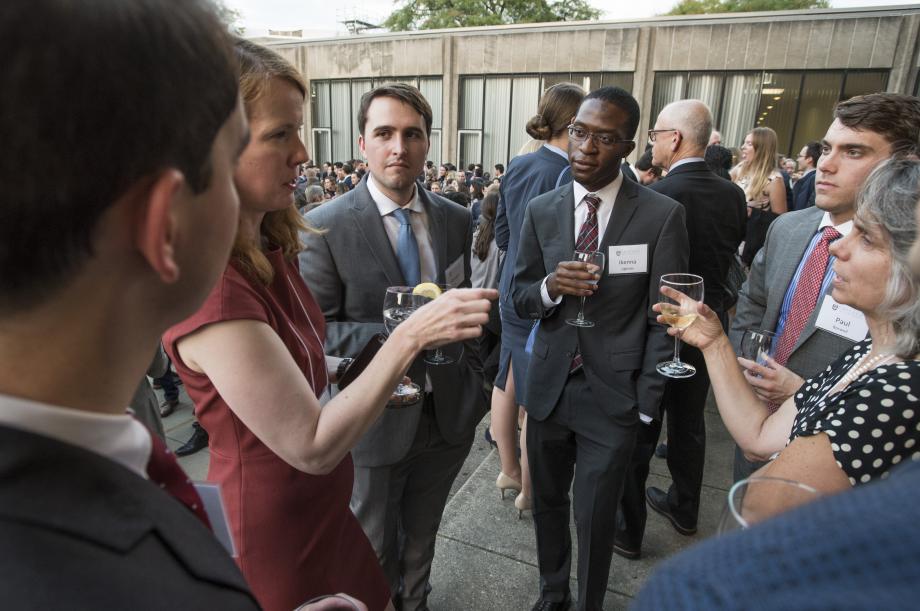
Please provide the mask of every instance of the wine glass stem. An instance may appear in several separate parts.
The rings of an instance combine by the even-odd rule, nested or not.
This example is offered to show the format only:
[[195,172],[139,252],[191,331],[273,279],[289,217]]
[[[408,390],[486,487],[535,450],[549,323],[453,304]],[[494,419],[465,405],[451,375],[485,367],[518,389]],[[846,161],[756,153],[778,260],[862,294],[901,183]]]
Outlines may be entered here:
[[584,316],[583,311],[585,303],[585,296],[581,296],[580,299],[580,306],[579,311],[577,315],[577,320],[582,321],[584,320]]
[[682,330],[678,330],[677,334],[675,336],[674,358],[673,360],[675,364],[680,365],[681,363],[679,355],[680,339],[681,334]]

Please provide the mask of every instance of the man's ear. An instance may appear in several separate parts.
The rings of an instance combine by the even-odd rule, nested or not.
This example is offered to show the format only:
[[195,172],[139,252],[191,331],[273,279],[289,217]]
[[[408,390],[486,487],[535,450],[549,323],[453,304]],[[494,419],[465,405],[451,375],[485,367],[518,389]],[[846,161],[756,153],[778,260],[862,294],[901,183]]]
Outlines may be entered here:
[[177,221],[174,207],[185,182],[184,175],[176,169],[171,168],[158,175],[143,195],[146,201],[141,205],[136,226],[136,244],[143,257],[164,283],[172,283],[178,280],[180,271],[175,256],[175,242],[177,235]]

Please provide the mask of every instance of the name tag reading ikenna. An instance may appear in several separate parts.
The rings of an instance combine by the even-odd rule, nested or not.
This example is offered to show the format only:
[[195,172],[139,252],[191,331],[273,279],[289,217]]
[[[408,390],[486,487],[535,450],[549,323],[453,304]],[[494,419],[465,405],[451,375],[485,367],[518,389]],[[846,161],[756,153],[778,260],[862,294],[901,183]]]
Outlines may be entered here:
[[608,260],[609,264],[608,275],[648,273],[648,244],[639,244],[637,245],[614,245],[609,247],[609,253]]

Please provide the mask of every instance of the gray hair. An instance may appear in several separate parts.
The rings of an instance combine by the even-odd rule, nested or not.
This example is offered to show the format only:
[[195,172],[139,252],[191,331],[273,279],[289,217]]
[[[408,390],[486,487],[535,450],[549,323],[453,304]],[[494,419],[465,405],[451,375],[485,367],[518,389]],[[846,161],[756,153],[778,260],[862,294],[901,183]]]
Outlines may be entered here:
[[880,310],[891,322],[895,333],[895,350],[900,358],[913,358],[920,350],[920,301],[918,297],[918,279],[912,274],[909,259],[909,252],[917,236],[915,209],[920,199],[920,161],[915,158],[896,157],[880,165],[870,174],[856,202],[856,215],[864,224],[879,227],[888,238],[891,263],[891,274]]
[[317,185],[311,185],[306,188],[305,193],[306,197],[306,201],[309,205],[309,203],[324,202],[324,190],[321,186]]

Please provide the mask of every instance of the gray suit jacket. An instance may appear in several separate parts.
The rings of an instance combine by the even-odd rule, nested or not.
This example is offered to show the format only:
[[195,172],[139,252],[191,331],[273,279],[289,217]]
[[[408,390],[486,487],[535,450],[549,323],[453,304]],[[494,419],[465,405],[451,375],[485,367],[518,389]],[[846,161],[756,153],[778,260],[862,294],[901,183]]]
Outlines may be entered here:
[[613,420],[625,425],[635,423],[640,412],[657,419],[666,378],[657,373],[656,364],[669,358],[674,345],[664,326],[658,323],[650,306],[659,301],[659,279],[663,274],[687,271],[689,249],[684,208],[675,201],[628,180],[624,179],[599,247],[608,256],[610,246],[648,244],[648,273],[610,276],[605,269],[594,295],[586,300],[585,316],[597,324],[593,328],[579,329],[564,322],[576,314],[580,299],[565,297],[559,306],[547,310],[543,306],[540,291],[543,279],[555,270],[558,262],[571,260],[574,249],[574,206],[573,185],[567,185],[531,200],[525,214],[512,289],[512,297],[518,316],[542,320],[534,342],[525,397],[528,414],[541,421],[553,411],[568,378],[568,371],[576,346],[582,352],[586,378],[598,402]]
[[[748,278],[741,288],[734,318],[731,325],[730,338],[738,354],[744,330],[749,329],[775,330],[784,297],[799,264],[822,219],[824,211],[816,207],[810,207],[803,210],[785,213],[772,222],[767,234],[765,244],[755,257]],[[787,367],[806,380],[821,372],[833,361],[852,346],[853,342],[818,328],[815,325],[824,295],[822,294],[788,360]]]
[[[354,357],[374,334],[383,331],[382,308],[386,287],[406,284],[377,208],[363,180],[354,190],[311,211],[306,217],[309,223],[324,232],[302,235],[307,248],[300,256],[301,273],[326,316],[326,349],[329,354]],[[478,341],[465,344],[461,360],[453,364],[427,367],[420,357],[411,367],[408,375],[418,384],[425,385],[426,372],[432,383],[437,423],[447,442],[456,443],[469,436],[487,409]],[[444,282],[445,269],[462,257],[464,274],[463,286],[470,287],[470,259],[472,235],[471,215],[466,208],[419,188],[420,198],[428,216],[429,230],[436,259],[439,282]],[[401,409],[387,409],[353,450],[355,465],[368,467],[392,464],[404,457],[415,435],[421,409],[419,404]]]

